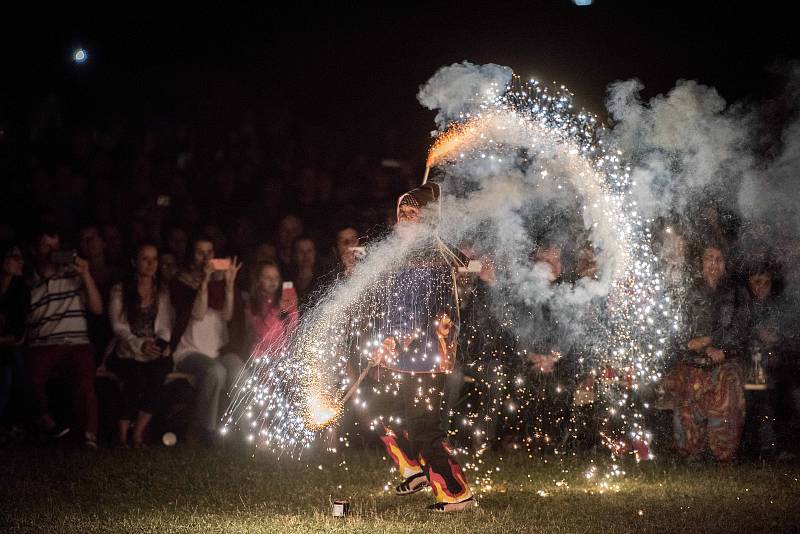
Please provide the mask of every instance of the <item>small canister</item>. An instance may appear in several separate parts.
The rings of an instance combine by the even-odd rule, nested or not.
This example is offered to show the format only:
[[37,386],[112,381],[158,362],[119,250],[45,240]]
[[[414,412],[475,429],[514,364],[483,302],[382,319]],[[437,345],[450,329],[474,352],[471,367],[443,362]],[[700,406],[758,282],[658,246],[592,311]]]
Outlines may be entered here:
[[349,501],[345,500],[334,500],[332,506],[332,517],[347,517],[349,510]]

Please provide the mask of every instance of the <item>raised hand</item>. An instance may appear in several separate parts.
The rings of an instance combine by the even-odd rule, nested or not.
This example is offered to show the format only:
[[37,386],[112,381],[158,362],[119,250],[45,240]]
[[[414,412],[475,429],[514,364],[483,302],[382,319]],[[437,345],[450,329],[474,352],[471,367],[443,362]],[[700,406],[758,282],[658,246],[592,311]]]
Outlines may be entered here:
[[237,261],[237,257],[234,256],[228,269],[224,271],[224,275],[226,283],[233,286],[239,271],[243,265],[242,263]]

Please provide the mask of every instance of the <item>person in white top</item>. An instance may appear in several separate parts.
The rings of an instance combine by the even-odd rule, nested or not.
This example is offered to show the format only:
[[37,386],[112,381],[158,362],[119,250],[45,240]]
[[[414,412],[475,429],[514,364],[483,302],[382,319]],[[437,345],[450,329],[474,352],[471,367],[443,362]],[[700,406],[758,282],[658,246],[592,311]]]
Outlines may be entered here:
[[210,239],[201,238],[194,241],[189,267],[171,282],[170,297],[176,313],[176,320],[172,335],[173,355],[177,371],[195,376],[197,393],[194,419],[190,433],[190,441],[209,441],[219,423],[223,393],[230,390],[242,366],[242,360],[234,353],[220,353],[228,343],[228,324],[233,316],[236,277],[242,265],[235,259],[221,262],[214,261],[214,245]]
[[141,244],[137,248],[133,262],[135,271],[129,280],[113,286],[110,293],[109,316],[114,336],[107,366],[122,380],[122,411],[118,420],[118,444],[126,447],[131,421],[135,418],[136,422],[131,442],[135,448],[142,445],[146,428],[154,413],[160,390],[168,373],[172,370],[173,362],[169,355],[169,342],[174,322],[174,317],[167,289],[160,284],[157,276],[158,268],[158,250],[153,244]]

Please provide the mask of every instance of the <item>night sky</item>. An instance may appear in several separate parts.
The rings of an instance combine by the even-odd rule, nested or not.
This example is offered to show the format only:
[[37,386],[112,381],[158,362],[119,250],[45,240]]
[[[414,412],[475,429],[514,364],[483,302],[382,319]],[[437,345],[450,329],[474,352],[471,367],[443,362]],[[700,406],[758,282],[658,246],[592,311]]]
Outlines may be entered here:
[[[0,90],[0,111],[7,119],[27,112],[29,104],[52,92],[67,100],[76,120],[118,112],[130,115],[197,114],[221,122],[256,102],[295,117],[327,134],[348,136],[359,143],[379,128],[390,128],[413,147],[426,144],[434,115],[416,103],[416,90],[442,65],[465,60],[480,63],[493,62],[512,67],[518,74],[564,83],[576,94],[577,104],[602,115],[606,86],[614,80],[635,77],[645,82],[645,97],[669,90],[677,79],[694,79],[717,88],[728,101],[768,98],[778,93],[785,82],[776,72],[792,58],[800,58],[800,48],[794,21],[782,3],[695,2],[705,7],[669,2],[599,0],[589,7],[578,7],[568,0],[547,2],[479,3],[454,2],[421,8],[319,9],[315,6],[240,8],[174,8],[137,6],[129,11],[97,11],[87,6],[18,19],[16,39],[6,38],[5,82]],[[89,50],[90,62],[80,66],[69,63],[70,49],[80,45]]]

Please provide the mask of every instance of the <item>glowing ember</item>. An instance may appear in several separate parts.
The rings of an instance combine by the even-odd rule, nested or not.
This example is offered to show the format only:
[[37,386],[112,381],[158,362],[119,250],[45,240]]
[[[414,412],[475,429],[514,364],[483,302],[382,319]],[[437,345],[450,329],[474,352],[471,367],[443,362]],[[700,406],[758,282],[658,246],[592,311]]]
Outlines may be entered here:
[[324,400],[318,397],[310,397],[308,403],[308,418],[309,426],[316,429],[323,429],[334,421],[340,413],[340,409],[330,404]]

